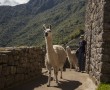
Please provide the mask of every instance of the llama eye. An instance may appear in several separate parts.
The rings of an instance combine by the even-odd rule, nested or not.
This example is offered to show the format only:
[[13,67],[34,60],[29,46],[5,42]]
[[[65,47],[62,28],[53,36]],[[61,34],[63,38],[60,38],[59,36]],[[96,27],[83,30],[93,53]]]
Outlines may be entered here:
[[50,30],[49,32],[51,32]]
[[45,34],[46,38],[48,35],[47,31]]

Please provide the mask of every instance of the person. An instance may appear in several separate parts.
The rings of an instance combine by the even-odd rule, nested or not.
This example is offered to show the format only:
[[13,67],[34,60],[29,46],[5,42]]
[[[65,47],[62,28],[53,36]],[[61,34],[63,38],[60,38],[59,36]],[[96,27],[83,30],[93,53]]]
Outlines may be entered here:
[[82,35],[81,34],[79,43],[78,56],[78,60],[79,68],[79,72],[84,72],[85,70],[85,55],[86,41],[84,39],[84,35]]

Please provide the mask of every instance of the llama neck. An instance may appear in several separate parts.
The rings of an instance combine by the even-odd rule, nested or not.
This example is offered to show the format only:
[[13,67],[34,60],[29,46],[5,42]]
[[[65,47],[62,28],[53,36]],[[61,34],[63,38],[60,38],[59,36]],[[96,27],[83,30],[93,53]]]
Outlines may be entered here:
[[53,52],[53,48],[52,39],[48,38],[44,39],[46,40],[46,49],[48,54],[52,54],[50,53]]
[[70,56],[71,54],[71,50],[67,50],[67,55]]

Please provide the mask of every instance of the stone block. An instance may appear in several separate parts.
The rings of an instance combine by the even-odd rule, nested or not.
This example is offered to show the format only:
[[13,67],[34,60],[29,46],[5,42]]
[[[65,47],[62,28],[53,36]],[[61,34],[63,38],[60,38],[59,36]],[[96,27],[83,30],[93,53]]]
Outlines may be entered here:
[[[107,32],[105,32],[103,35],[103,40],[106,41],[110,41],[110,32],[105,33]],[[109,29],[110,31],[110,27],[106,30],[108,30]],[[108,24],[109,26],[110,26],[110,24]],[[107,26],[106,25],[106,27],[107,27]]]
[[15,75],[17,72],[16,71],[16,67],[15,66],[11,66],[11,72],[10,70],[11,74]]
[[10,73],[10,67],[6,66],[7,67],[2,67],[2,75],[5,76],[9,75]]
[[18,83],[21,81],[21,75],[20,74],[16,74],[15,78],[15,82]]
[[5,86],[8,87],[12,86],[13,83],[14,85],[14,81],[15,77],[13,75],[10,75],[6,76]]
[[110,74],[101,74],[100,78],[100,82],[110,83]]
[[2,55],[0,53],[0,64],[2,64]]
[[22,68],[17,67],[16,69],[16,73],[19,74],[23,74],[24,73],[24,69]]
[[106,62],[104,62],[102,63],[101,72],[102,74],[106,74],[110,75],[110,63]]
[[8,61],[8,55],[4,54],[3,53],[1,57],[2,61],[2,64],[6,64]]
[[14,58],[11,56],[9,56],[8,59],[8,64],[7,62],[8,66],[14,66],[15,64]]
[[104,54],[103,53],[101,60],[102,62],[106,62],[110,63],[110,55]]
[[0,75],[1,77],[2,69],[2,65],[0,65]]
[[[103,42],[100,42],[96,43],[96,45],[97,48],[102,48],[103,47],[105,43]],[[101,53],[100,51],[99,53]]]
[[110,48],[104,48],[102,53],[105,55],[110,55],[110,51],[109,53],[110,49]]
[[1,90],[5,87],[5,83],[6,79],[3,75],[3,77],[0,77],[0,90]]

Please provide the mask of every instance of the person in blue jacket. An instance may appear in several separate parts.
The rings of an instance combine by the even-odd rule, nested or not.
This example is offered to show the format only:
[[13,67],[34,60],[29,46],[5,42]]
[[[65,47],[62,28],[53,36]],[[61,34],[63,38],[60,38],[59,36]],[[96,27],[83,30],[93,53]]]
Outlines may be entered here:
[[85,71],[85,52],[86,44],[87,44],[85,40],[84,39],[84,35],[82,35],[81,34],[79,43],[78,56],[78,60],[79,68],[79,72],[81,72]]

